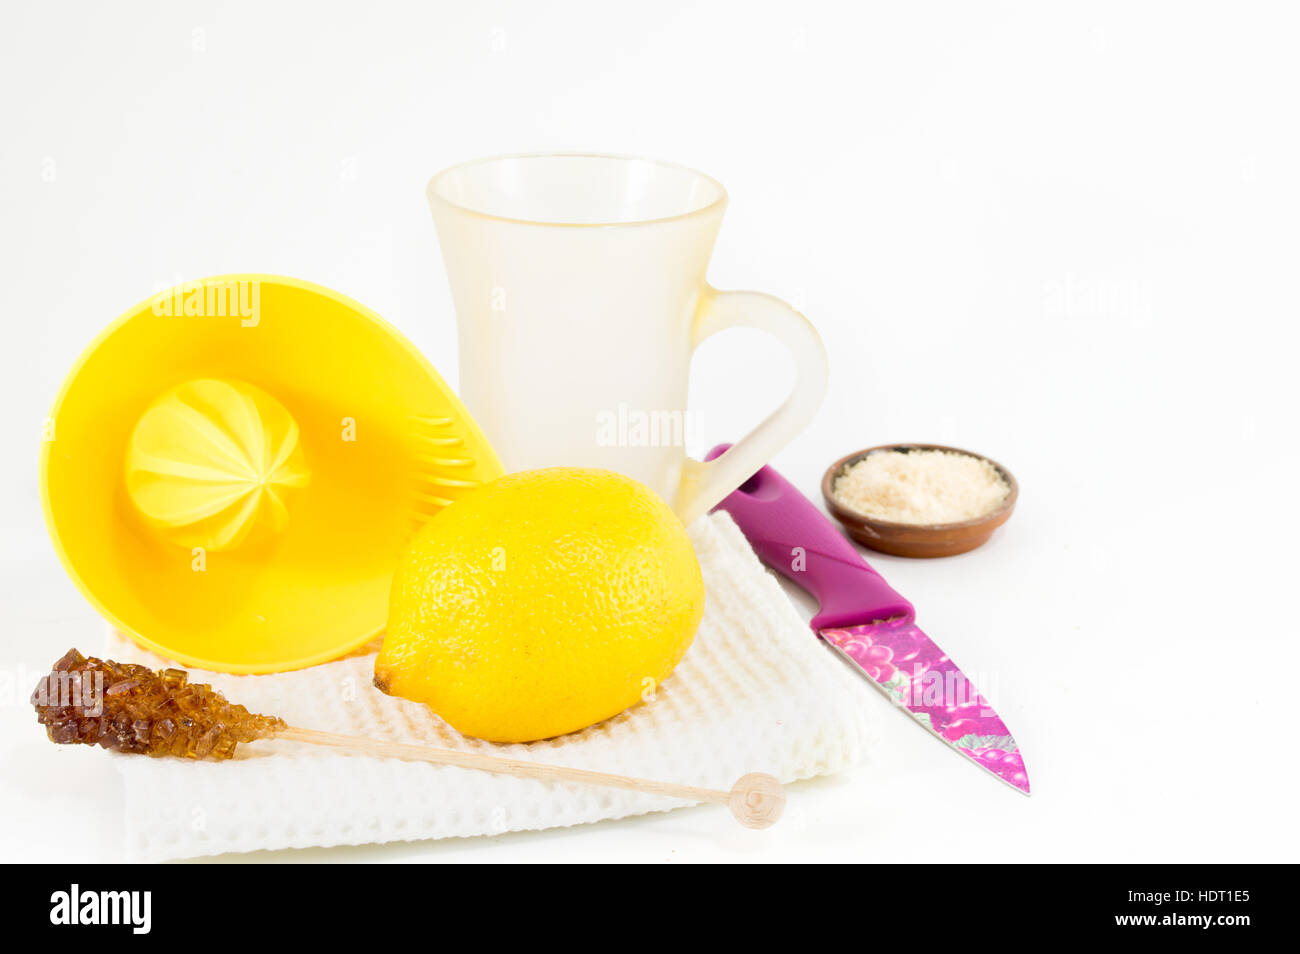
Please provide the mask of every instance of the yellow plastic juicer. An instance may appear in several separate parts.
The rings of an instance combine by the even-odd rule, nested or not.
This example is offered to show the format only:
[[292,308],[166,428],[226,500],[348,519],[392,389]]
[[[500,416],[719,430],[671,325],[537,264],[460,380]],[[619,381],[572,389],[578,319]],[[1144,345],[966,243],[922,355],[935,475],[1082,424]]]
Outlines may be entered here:
[[41,453],[41,492],[47,525],[62,563],[85,596],[113,625],[149,649],[190,666],[237,673],[260,673],[300,668],[339,656],[377,637],[384,628],[392,570],[411,535],[444,506],[502,472],[497,457],[454,393],[410,341],[364,306],[324,287],[280,276],[245,274],[203,279],[152,296],[117,319],[80,355],[53,404]]

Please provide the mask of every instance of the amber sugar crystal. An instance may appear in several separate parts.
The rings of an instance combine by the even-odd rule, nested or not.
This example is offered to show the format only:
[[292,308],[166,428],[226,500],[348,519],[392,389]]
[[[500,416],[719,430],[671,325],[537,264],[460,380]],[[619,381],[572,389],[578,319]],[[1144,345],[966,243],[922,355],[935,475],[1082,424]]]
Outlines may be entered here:
[[189,683],[186,671],[175,669],[152,670],[145,666],[86,657],[73,648],[55,664],[50,675],[37,686],[31,701],[52,742],[63,744],[90,744],[129,753],[190,758],[230,759],[237,744],[271,736],[288,727],[280,718],[250,713],[244,706],[231,703],[210,685]]

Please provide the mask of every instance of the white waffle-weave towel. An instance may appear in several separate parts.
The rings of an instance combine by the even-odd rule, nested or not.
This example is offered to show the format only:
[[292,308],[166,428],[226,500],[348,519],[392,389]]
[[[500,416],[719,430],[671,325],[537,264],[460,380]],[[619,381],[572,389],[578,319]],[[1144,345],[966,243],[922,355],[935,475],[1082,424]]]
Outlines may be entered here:
[[[595,727],[555,740],[525,745],[499,745],[462,737],[422,705],[385,696],[371,686],[374,655],[357,656],[295,672],[260,677],[193,671],[193,681],[208,682],[250,710],[279,715],[291,724],[328,731],[407,741],[722,789],[747,772],[765,771],[786,782],[841,770],[860,760],[868,735],[869,711],[861,685],[813,636],[773,576],[764,570],[729,515],[717,514],[697,521],[690,530],[706,583],[706,611],[697,638],[674,674],[658,689],[655,698]],[[235,760],[199,762],[114,755],[125,784],[125,850],[132,860],[158,860],[265,849],[356,844],[480,835],[566,826],[684,807],[682,800],[605,788],[536,782],[464,769],[335,753],[326,747],[272,740],[241,746]],[[164,666],[164,662],[114,633],[109,657]]]

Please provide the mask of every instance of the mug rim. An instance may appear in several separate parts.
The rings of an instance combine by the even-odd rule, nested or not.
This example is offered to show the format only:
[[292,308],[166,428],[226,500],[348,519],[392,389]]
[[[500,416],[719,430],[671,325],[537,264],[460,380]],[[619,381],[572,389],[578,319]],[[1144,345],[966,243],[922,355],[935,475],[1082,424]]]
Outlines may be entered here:
[[[728,202],[728,195],[725,188],[717,179],[690,166],[661,159],[624,154],[562,150],[551,152],[527,152],[500,154],[466,160],[447,167],[434,174],[426,185],[426,197],[431,204],[438,203],[452,210],[489,221],[546,228],[604,229],[648,226],[705,216],[711,212],[723,210]],[[439,181],[450,174],[474,166],[509,160],[527,160],[545,158],[569,158],[614,160],[622,162],[642,162],[687,173],[708,182],[717,192],[716,199],[695,209],[669,216],[610,222],[576,222],[520,218],[487,212],[458,203],[441,194],[437,188]]]

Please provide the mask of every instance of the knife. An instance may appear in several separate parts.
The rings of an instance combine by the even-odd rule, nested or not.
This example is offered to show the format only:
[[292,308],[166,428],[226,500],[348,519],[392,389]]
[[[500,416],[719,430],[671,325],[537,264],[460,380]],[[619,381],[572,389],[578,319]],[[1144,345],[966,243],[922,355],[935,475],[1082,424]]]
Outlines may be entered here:
[[[954,662],[916,625],[913,605],[896,593],[805,496],[767,465],[715,507],[730,514],[761,560],[818,599],[819,611],[810,622],[813,630],[918,723],[977,765],[1028,796],[1031,789],[1021,750],[1006,725]],[[712,460],[730,448],[727,443],[713,448],[705,459]]]

